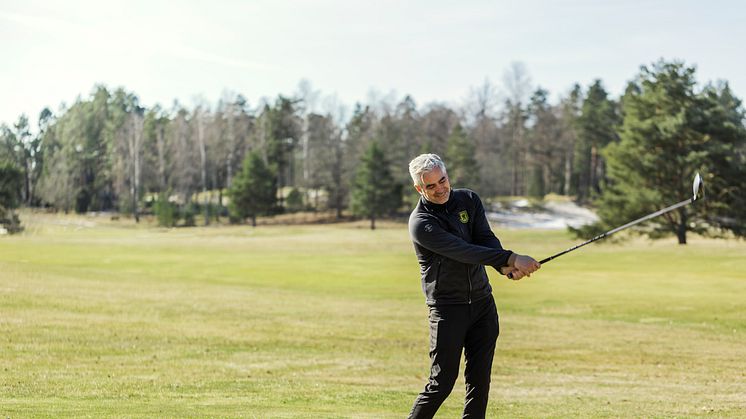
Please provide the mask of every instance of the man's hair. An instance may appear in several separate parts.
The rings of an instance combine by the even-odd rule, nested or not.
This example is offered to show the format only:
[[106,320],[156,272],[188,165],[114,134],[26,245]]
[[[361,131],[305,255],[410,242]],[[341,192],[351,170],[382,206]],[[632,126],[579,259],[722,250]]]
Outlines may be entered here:
[[413,159],[409,164],[409,172],[415,184],[424,187],[422,179],[422,175],[435,169],[435,168],[439,168],[446,174],[447,172],[445,164],[439,156],[435,154],[421,154]]

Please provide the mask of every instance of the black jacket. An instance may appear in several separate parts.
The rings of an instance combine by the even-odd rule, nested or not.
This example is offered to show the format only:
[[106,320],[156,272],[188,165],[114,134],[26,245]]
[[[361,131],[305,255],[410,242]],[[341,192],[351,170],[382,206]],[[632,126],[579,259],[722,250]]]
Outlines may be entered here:
[[467,189],[456,189],[451,191],[449,199],[445,204],[434,204],[421,197],[409,220],[409,230],[420,266],[423,291],[428,305],[457,304],[467,304],[488,296],[492,290],[484,266],[492,266],[496,269],[506,265],[512,252],[503,249],[499,241],[490,229],[481,200],[475,192]]

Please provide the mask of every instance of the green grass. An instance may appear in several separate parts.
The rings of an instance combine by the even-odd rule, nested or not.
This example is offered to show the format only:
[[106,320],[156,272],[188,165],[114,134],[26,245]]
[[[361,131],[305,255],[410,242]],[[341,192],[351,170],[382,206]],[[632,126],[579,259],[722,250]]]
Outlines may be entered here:
[[[316,226],[216,227],[168,230],[94,218],[25,214],[26,233],[0,240],[0,417],[243,417],[370,418],[406,416],[428,373],[426,308],[419,284],[418,269],[405,225],[383,223],[378,231],[367,230],[367,223]],[[639,238],[619,244],[592,245],[551,262],[530,278],[514,282],[490,273],[501,319],[501,334],[495,359],[488,417],[744,417],[746,408],[746,242],[692,238],[689,246],[677,246],[673,240],[651,242]],[[543,258],[575,243],[564,231],[497,231],[505,247]],[[460,417],[463,397],[463,378],[441,410],[439,417]]]

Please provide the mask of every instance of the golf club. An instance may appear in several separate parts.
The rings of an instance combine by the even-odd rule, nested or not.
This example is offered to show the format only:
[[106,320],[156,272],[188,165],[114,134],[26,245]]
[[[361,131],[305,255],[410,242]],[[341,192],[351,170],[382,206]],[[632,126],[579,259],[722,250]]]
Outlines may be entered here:
[[[686,205],[693,203],[697,200],[704,198],[704,184],[699,173],[696,172],[693,183],[693,194],[691,198],[685,200],[655,212],[616,228],[601,234],[561,252],[543,259],[538,262],[542,265],[556,258],[579,248],[593,242],[604,238],[635,225],[679,208]],[[512,273],[508,273],[508,278],[513,278]]]

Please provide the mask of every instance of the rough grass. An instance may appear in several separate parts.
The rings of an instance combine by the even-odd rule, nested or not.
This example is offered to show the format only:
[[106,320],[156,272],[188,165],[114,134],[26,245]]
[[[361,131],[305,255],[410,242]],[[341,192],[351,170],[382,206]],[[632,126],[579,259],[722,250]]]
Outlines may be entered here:
[[[425,382],[428,369],[426,311],[419,284],[418,270],[405,226],[385,223],[375,232],[362,223],[316,226],[215,227],[168,230],[103,219],[26,214],[24,235],[0,238],[0,417],[278,417],[282,418],[405,417]],[[669,240],[653,242],[637,239],[618,244],[592,245],[553,261],[532,277],[515,283],[491,273],[501,319],[501,331],[493,372],[489,417],[744,417],[746,413],[746,242],[695,239],[682,247]],[[564,232],[537,231],[498,231],[505,247],[543,257],[574,244]],[[439,417],[460,417],[464,382],[460,380]]]

